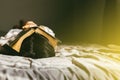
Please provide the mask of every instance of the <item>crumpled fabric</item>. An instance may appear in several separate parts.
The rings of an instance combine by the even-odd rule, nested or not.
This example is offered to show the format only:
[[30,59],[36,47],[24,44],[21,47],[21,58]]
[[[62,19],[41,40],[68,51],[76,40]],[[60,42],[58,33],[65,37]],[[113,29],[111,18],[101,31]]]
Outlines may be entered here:
[[10,29],[5,36],[1,36],[0,39],[0,44],[1,46],[5,44],[9,44],[9,41],[14,41],[16,37],[22,30],[23,29]]
[[111,49],[107,47],[95,45],[80,46],[66,45],[60,45],[62,46],[58,46],[58,48],[56,51],[56,55],[57,56],[48,58],[34,59],[25,57],[13,56],[4,55],[0,55],[0,80],[40,80],[120,80],[120,59],[119,61],[120,56],[119,51],[113,53],[112,51],[110,54]]

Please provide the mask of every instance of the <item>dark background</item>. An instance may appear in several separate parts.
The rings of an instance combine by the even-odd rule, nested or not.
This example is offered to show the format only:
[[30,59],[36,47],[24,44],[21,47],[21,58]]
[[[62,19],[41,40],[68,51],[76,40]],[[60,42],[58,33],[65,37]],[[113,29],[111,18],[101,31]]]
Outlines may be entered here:
[[[0,28],[1,32],[6,32],[14,26],[12,25],[18,24],[19,20],[31,20],[38,24],[39,25],[45,25],[53,29],[56,34],[56,35],[63,43],[68,44],[90,43],[110,44],[120,44],[120,0],[1,0],[0,3]],[[3,33],[0,34],[3,35]]]

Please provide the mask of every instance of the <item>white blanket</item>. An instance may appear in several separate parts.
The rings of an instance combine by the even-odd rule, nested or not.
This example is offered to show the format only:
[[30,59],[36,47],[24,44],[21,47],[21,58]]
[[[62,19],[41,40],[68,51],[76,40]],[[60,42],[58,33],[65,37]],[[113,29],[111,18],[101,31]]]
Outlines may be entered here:
[[70,45],[60,45],[56,51],[56,56],[54,57],[38,59],[34,59],[23,57],[16,56],[0,55],[0,80],[120,80],[120,52],[118,47],[118,49],[96,45],[81,45],[83,46],[78,45],[74,46]]

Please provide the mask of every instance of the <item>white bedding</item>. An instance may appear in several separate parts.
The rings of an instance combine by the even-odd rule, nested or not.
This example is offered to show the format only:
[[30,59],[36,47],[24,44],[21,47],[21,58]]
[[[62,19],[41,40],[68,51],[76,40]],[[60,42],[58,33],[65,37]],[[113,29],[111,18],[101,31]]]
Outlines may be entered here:
[[115,48],[106,47],[98,45],[78,45],[74,46],[70,45],[60,45],[56,51],[56,56],[54,57],[38,59],[34,59],[16,56],[0,55],[0,80],[120,80],[120,53],[119,48],[115,49]]

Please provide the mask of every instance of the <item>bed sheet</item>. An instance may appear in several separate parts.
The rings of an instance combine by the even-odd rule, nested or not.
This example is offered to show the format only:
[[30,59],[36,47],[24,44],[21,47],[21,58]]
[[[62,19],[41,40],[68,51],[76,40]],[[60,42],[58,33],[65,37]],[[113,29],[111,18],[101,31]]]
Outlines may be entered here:
[[113,44],[111,49],[111,45],[107,46],[103,46],[94,44],[90,45],[86,44],[88,45],[59,45],[56,51],[56,56],[47,58],[35,59],[24,57],[14,56],[2,55],[1,53],[0,58],[0,80],[120,80],[120,49],[118,45],[117,47],[115,46]]

